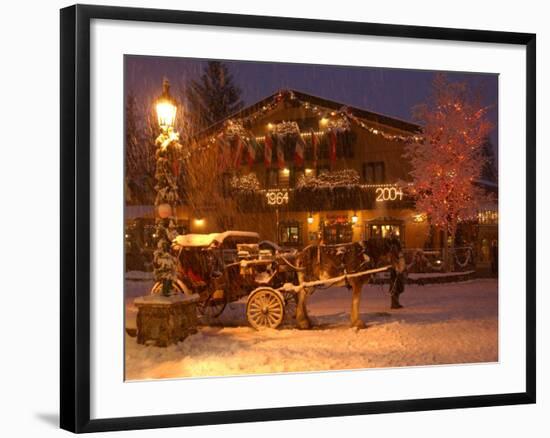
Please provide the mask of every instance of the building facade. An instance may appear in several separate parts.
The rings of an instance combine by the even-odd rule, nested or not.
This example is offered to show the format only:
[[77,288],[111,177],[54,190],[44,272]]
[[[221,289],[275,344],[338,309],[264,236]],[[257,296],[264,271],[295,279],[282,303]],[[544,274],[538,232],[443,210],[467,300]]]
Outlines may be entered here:
[[[222,205],[184,201],[191,199],[189,191],[199,189],[184,184],[182,192],[183,205],[177,209],[179,222],[184,231],[194,233],[220,232],[230,228],[259,232],[263,239],[285,246],[300,248],[315,243],[336,244],[362,240],[374,237],[398,237],[406,248],[438,248],[442,244],[440,234],[431,227],[425,213],[415,210],[414,202],[408,193],[411,166],[406,156],[406,143],[420,139],[420,127],[412,123],[359,109],[345,106],[341,103],[294,91],[281,91],[247,108],[204,131],[188,150],[186,159],[192,164],[195,154],[214,149],[220,162],[209,175],[218,181],[218,187],[225,197],[235,201],[236,207],[228,212],[222,224],[219,211],[225,209]],[[484,245],[498,238],[498,221],[493,207],[482,212],[479,223],[462,226],[463,243],[477,246],[476,251],[481,253],[485,250],[478,241],[479,229],[485,237]]]
[[[320,240],[329,244],[345,243],[375,237],[397,236],[408,247],[424,247],[430,238],[430,228],[424,215],[414,210],[414,204],[407,194],[406,188],[410,180],[410,164],[404,157],[406,143],[420,135],[419,125],[354,108],[345,107],[340,103],[293,91],[283,91],[267,98],[206,131],[200,140],[201,144],[223,147],[232,151],[228,156],[232,163],[223,173],[222,178],[227,194],[238,198],[248,179],[254,180],[257,202],[248,204],[248,214],[254,213],[255,221],[251,226],[265,238],[286,246],[302,247]],[[207,212],[194,219],[189,211],[184,219],[188,221],[191,232],[207,232],[220,231]]]

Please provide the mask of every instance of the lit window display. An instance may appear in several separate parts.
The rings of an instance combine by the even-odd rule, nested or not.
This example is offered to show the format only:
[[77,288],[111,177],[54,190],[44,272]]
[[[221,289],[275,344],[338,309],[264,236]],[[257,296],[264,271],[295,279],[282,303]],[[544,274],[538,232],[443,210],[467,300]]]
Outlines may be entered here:
[[367,226],[367,235],[372,238],[386,238],[393,237],[402,238],[402,224],[375,223],[377,224],[368,223]]
[[295,223],[282,223],[279,228],[279,243],[282,245],[299,245],[301,242],[301,232],[299,224]]

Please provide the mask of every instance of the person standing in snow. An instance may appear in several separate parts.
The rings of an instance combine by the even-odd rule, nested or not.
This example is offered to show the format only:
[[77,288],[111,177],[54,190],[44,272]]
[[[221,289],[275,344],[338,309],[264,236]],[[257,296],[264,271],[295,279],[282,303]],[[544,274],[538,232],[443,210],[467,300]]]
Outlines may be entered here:
[[406,265],[404,256],[399,239],[394,236],[390,237],[391,255],[390,282],[391,309],[399,309],[403,307],[399,301],[399,296],[404,292],[405,286],[405,273]]

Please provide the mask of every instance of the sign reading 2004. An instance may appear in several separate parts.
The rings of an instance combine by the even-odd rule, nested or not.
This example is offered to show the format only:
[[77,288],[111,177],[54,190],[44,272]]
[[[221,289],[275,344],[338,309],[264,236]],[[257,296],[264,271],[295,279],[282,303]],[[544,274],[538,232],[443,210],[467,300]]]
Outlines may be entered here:
[[393,186],[391,187],[379,187],[375,188],[376,202],[392,201],[403,200],[403,194],[402,189],[398,187]]

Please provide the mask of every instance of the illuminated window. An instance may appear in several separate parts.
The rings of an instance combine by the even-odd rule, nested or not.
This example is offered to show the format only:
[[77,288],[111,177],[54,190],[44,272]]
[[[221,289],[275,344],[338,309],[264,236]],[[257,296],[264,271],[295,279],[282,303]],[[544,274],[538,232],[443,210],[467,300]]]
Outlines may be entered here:
[[333,224],[324,227],[323,234],[324,243],[329,244],[335,244],[348,243],[352,241],[353,233],[351,224]]
[[366,234],[368,238],[387,238],[394,237],[403,240],[403,224],[400,222],[386,222],[378,221],[374,223],[370,222],[366,224]]
[[342,215],[329,218],[323,222],[323,240],[325,244],[338,244],[351,242],[353,237],[352,223],[349,219],[347,215]]
[[301,232],[300,225],[296,222],[292,222],[290,223],[284,223],[280,224],[279,229],[279,244],[282,245],[295,246],[301,244]]
[[290,184],[290,169],[288,168],[282,168],[284,169],[279,169],[278,176],[278,187],[284,188],[288,188]]

